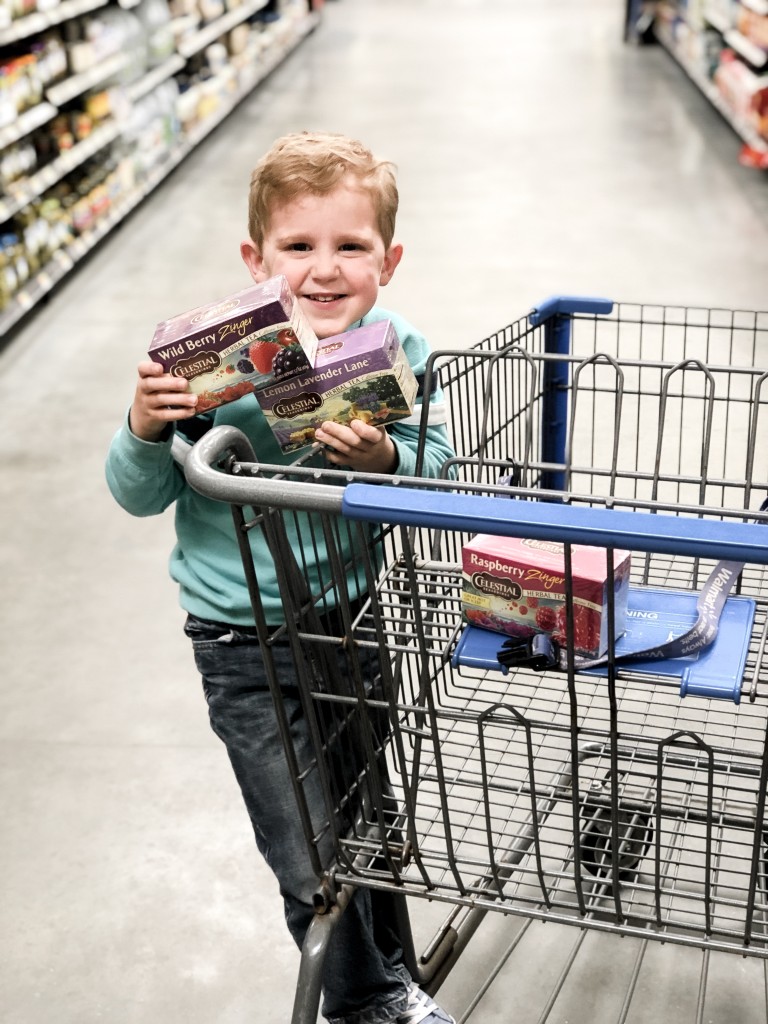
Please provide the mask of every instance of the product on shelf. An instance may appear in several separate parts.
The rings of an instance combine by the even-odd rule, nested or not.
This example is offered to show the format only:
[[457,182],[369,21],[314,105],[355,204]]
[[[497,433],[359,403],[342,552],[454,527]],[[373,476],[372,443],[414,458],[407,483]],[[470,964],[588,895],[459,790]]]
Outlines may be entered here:
[[44,88],[64,78],[67,72],[67,56],[65,46],[59,30],[46,33],[31,42],[29,49],[36,65],[36,72]]
[[768,80],[763,79],[764,84],[753,93],[750,103],[750,117],[759,135],[768,140]]
[[209,23],[214,21],[223,16],[225,12],[225,6],[223,0],[198,0],[198,9],[203,23]]
[[29,266],[25,251],[16,233],[8,232],[0,236],[0,271],[5,279],[3,288],[10,288],[12,293],[18,290],[25,284],[29,277]]
[[768,15],[762,15],[744,7],[740,7],[737,18],[737,29],[744,37],[761,49],[768,51]]
[[175,51],[175,41],[170,12],[166,0],[142,0],[135,9],[138,18],[144,29],[146,37],[146,49],[148,66],[153,67],[160,64],[171,56]]
[[766,106],[768,94],[768,75],[758,76],[731,51],[725,50],[722,55],[720,63],[714,74],[714,81],[723,99],[735,118],[753,127],[760,134],[768,138],[766,119]]
[[657,36],[729,122],[744,141],[739,160],[749,166],[768,168],[768,75],[760,73],[768,63],[768,13],[761,13],[753,3],[741,3],[737,0],[704,0],[700,2],[677,3],[661,2],[655,9],[655,24]]
[[26,17],[37,12],[44,12],[52,10],[59,5],[60,0],[0,0],[0,27],[6,26],[15,20]]
[[145,28],[133,10],[126,12],[129,16],[125,19],[124,26],[125,35],[121,51],[125,58],[125,62],[119,70],[116,78],[122,85],[127,86],[141,78],[146,72],[150,66],[149,53],[149,45]]
[[703,9],[703,21],[726,30],[734,26],[736,11],[739,6],[737,0],[704,0]]
[[97,67],[101,63],[123,52],[129,38],[133,35],[135,18],[133,14],[118,7],[106,7],[81,17],[72,19],[64,24],[64,37],[66,44],[69,69],[72,75],[83,74]]
[[27,176],[36,168],[38,159],[37,151],[34,145],[30,140],[26,139],[9,147],[0,153],[0,197],[9,192],[9,186],[18,180]]
[[174,79],[169,79],[133,105],[123,124],[122,142],[119,147],[132,159],[136,180],[143,180],[152,169],[167,160],[173,153],[181,131],[177,110],[179,97],[178,85]]
[[4,260],[5,280],[0,299],[0,309],[4,309],[16,293],[21,290],[30,275],[44,268],[57,252],[70,246],[77,237],[93,229],[104,217],[108,216],[114,204],[133,189],[132,161],[111,157],[106,160],[95,159],[86,162],[51,188],[46,194],[27,205],[12,218],[5,230]]
[[67,69],[67,58],[63,42],[57,33],[48,33],[29,45],[15,47],[0,60],[0,127],[13,124],[19,116],[39,105],[43,101],[45,88],[65,76]]

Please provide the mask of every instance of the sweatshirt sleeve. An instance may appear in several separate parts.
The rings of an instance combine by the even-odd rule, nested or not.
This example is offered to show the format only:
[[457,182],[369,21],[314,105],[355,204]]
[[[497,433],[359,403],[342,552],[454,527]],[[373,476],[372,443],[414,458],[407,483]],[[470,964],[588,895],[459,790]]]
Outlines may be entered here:
[[433,478],[438,477],[445,462],[456,456],[447,429],[445,402],[442,391],[433,376],[431,394],[424,394],[424,374],[430,349],[426,339],[402,318],[393,313],[378,309],[371,312],[376,319],[391,319],[409,362],[419,382],[419,391],[412,415],[389,425],[387,429],[394,442],[398,455],[398,465],[394,473],[400,476],[414,476],[416,469],[423,402],[429,402],[428,426],[425,433],[424,448],[420,475]]
[[[454,457],[455,453],[449,439],[445,425],[428,426],[425,436],[424,451],[420,473],[421,476],[435,478],[439,477],[443,466],[447,460]],[[414,476],[416,472],[417,458],[419,442],[419,426],[400,423],[391,424],[390,432],[398,454],[398,465],[394,473],[400,476]]]
[[186,485],[182,469],[174,461],[172,453],[173,430],[168,438],[158,442],[143,441],[131,432],[127,417],[111,442],[106,463],[106,475],[108,487],[118,504],[133,516],[147,516],[159,514],[175,501]]

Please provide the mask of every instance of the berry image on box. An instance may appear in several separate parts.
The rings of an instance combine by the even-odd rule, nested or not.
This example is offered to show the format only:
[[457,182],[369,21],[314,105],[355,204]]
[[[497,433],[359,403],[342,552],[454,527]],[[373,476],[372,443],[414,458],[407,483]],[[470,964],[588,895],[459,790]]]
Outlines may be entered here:
[[311,371],[311,366],[300,344],[292,343],[281,349],[275,357],[272,366],[272,372],[275,379],[279,380],[296,375],[301,372]]
[[318,341],[283,276],[276,276],[263,283],[166,320],[157,325],[149,351],[150,358],[162,365],[167,372],[188,379],[191,392],[198,395],[197,411],[201,412],[235,400],[263,385],[311,368],[316,356]]
[[[562,644],[569,638],[565,598],[566,589],[563,544],[479,534],[464,546],[462,554],[462,607],[465,620],[473,625],[519,638],[527,638],[537,633],[546,633]],[[573,643],[576,653],[597,658],[607,650],[607,554],[603,548],[573,545],[571,549],[573,603]],[[614,620],[616,638],[624,632],[629,588],[630,552],[616,550],[614,554]]]
[[277,382],[257,390],[256,397],[282,451],[288,453],[305,447],[314,443],[315,431],[323,422],[334,421],[345,424],[355,419],[378,426],[411,416],[418,388],[417,382],[392,323],[385,319],[324,340],[319,343],[314,368],[302,364],[302,351],[289,347],[276,357],[273,369]]

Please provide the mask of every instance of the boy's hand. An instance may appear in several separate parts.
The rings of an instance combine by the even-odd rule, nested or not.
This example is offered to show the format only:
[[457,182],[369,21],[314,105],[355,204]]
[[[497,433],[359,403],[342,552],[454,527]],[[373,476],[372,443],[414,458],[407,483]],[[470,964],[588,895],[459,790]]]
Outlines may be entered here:
[[360,420],[351,420],[347,426],[331,421],[324,422],[315,432],[316,441],[326,446],[325,457],[331,464],[339,466],[348,466],[355,471],[381,473],[393,473],[397,464],[397,451],[391,437],[383,427],[375,427]]
[[160,364],[148,360],[140,363],[138,367],[139,378],[133,403],[129,415],[129,423],[133,434],[145,441],[155,442],[159,440],[171,421],[190,418],[195,415],[197,400],[197,396],[188,391],[188,380],[166,374]]

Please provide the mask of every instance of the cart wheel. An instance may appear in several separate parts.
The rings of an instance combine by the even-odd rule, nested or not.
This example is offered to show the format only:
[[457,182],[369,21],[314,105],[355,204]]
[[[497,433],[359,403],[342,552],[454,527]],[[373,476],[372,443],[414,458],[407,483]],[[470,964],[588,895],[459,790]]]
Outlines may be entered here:
[[[598,878],[610,877],[612,870],[612,842],[610,809],[600,807],[587,812],[589,816],[581,834],[581,860],[587,871]],[[654,834],[650,813],[619,811],[620,851],[618,881],[629,881],[635,876],[637,867],[649,849]]]

